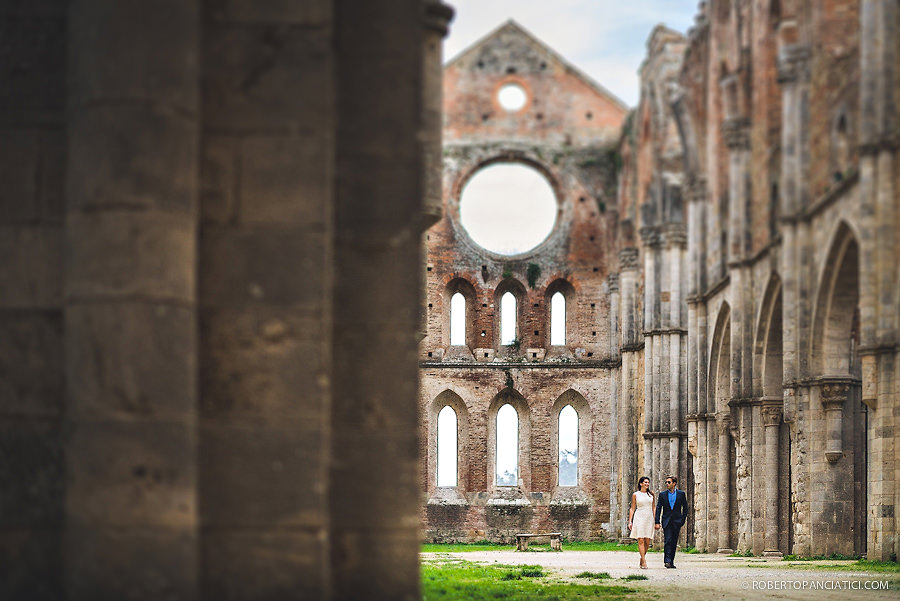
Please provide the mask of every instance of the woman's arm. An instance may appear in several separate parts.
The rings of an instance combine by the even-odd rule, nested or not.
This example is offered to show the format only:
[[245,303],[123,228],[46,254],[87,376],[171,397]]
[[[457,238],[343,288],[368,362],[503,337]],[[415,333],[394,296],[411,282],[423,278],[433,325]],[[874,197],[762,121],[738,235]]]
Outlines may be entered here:
[[631,503],[628,521],[628,528],[630,529],[632,528],[633,516],[636,509],[636,493],[633,493],[631,499]]

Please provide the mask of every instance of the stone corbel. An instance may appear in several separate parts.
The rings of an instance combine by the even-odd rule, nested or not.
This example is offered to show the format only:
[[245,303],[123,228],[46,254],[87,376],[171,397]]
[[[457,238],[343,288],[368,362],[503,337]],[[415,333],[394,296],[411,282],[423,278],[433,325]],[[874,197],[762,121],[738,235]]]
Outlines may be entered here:
[[685,418],[687,425],[687,448],[690,454],[695,457],[697,456],[697,414],[688,414]]
[[842,378],[824,379],[820,385],[820,398],[826,414],[826,459],[833,464],[843,457],[842,442],[842,426],[844,405],[849,393],[851,380]]
[[861,354],[862,388],[862,402],[871,410],[877,409],[877,365],[878,359],[877,355],[871,354]]

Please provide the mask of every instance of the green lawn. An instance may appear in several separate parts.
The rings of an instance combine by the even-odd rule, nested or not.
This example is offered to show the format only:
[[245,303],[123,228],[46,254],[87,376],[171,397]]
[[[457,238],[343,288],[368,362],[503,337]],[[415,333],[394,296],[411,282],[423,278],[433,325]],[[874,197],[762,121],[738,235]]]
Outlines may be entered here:
[[[484,541],[476,543],[451,543],[423,544],[421,552],[462,552],[508,550],[515,550],[515,545],[503,545]],[[614,542],[566,541],[562,543],[563,550],[593,551],[627,551],[638,552],[637,544],[624,545]],[[549,545],[529,544],[529,551],[550,551]],[[662,552],[662,546],[658,548],[651,548],[649,552]]]
[[423,561],[422,568],[422,601],[484,601],[502,599],[520,601],[563,601],[589,599],[607,601],[621,600],[637,601],[654,597],[620,584],[601,584],[563,582],[546,573],[546,569],[536,565],[526,566],[493,565],[487,566],[465,561]]

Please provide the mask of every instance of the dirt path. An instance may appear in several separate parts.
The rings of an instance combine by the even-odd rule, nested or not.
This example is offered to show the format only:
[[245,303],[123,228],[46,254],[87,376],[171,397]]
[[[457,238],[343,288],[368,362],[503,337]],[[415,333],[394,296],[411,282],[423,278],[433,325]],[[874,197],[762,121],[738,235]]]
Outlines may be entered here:
[[[582,551],[544,552],[486,551],[457,553],[422,553],[423,559],[451,558],[488,564],[541,565],[557,576],[572,577],[583,571],[607,572],[615,579],[631,574],[642,574],[648,576],[648,581],[630,581],[626,585],[656,593],[667,601],[746,600],[751,601],[760,600],[842,601],[852,599],[875,601],[900,599],[900,575],[830,569],[816,569],[817,564],[830,565],[854,563],[850,561],[790,562],[758,558],[734,558],[711,554],[677,554],[676,559],[677,570],[663,568],[661,552],[647,554],[649,569],[638,569],[638,553],[613,551]],[[584,580],[592,583],[623,582]]]

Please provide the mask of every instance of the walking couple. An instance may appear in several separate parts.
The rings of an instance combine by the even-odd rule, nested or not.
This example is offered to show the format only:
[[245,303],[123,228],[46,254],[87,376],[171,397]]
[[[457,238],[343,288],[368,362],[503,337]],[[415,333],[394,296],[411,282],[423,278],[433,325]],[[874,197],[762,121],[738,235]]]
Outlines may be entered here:
[[631,532],[630,536],[637,539],[640,556],[640,568],[647,568],[645,557],[655,530],[662,528],[664,532],[664,564],[666,568],[675,568],[674,561],[678,536],[687,516],[687,505],[685,493],[677,488],[677,476],[668,476],[665,481],[667,489],[660,492],[656,501],[650,490],[650,479],[645,476],[639,479],[638,486],[639,490],[632,494],[628,526]]

